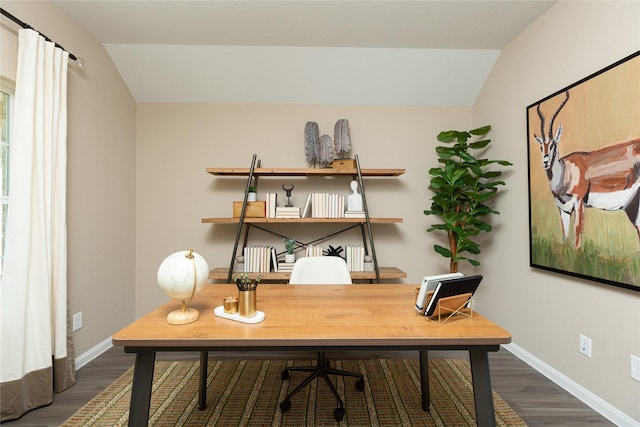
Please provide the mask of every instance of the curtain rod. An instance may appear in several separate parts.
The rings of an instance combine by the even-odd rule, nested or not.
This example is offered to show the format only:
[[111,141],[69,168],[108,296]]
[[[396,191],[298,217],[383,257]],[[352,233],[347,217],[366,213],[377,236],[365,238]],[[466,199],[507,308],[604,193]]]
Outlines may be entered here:
[[57,43],[52,41],[51,39],[41,32],[35,29],[28,24],[22,21],[2,8],[0,8],[0,13],[14,22],[23,28],[27,29],[31,29],[39,33],[45,40],[49,42],[54,42],[55,46],[69,53],[69,58],[73,60],[78,61],[78,57],[73,54],[64,48],[64,47]]

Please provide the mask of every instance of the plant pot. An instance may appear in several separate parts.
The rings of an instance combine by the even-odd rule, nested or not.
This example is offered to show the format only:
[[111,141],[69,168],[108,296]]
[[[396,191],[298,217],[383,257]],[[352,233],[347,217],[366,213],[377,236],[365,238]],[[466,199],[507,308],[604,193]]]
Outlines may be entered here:
[[249,192],[247,196],[247,201],[250,202],[255,202],[257,199],[257,193],[253,192]]
[[286,263],[291,263],[295,262],[295,256],[294,252],[293,254],[286,253],[284,258]]

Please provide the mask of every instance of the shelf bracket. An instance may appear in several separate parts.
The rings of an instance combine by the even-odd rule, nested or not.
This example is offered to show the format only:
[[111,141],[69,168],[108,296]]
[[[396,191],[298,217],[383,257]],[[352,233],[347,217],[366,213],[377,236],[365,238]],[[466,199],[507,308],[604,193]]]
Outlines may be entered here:
[[[371,247],[371,254],[374,265],[374,269],[376,276],[376,283],[380,283],[381,279],[377,259],[373,237],[370,218],[367,204],[366,199],[364,183],[363,184],[361,169],[358,155],[356,154],[354,157],[356,162],[358,183],[360,188],[363,202],[363,207],[365,214],[366,222],[366,226],[368,235],[369,243]],[[366,249],[366,240],[363,234],[363,241]]]
[[[257,159],[257,155],[253,154],[252,160],[246,186],[241,210],[235,239],[234,247],[231,258],[227,279],[227,283],[231,283],[234,265],[240,237],[244,221],[247,204],[249,189],[252,183],[257,187],[257,176],[254,183],[254,170],[256,167],[256,162],[261,163]],[[249,227],[246,227],[244,240],[246,242],[248,238]]]

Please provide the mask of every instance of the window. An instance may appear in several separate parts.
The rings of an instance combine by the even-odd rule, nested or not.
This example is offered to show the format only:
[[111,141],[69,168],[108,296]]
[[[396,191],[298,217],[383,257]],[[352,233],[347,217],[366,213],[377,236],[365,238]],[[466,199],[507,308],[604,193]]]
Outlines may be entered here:
[[4,248],[5,241],[7,212],[9,203],[8,190],[9,166],[10,126],[11,112],[11,104],[15,88],[15,82],[0,76],[0,185],[2,192],[0,196],[1,213],[0,220],[1,225],[0,230],[1,234],[0,239],[0,276],[3,270]]

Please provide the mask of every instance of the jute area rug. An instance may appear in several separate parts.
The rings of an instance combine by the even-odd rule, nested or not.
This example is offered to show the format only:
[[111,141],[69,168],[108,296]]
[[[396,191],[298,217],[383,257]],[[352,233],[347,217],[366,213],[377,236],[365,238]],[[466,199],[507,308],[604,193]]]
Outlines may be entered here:
[[[346,370],[359,372],[365,375],[365,391],[357,391],[354,378],[334,377],[336,386],[345,403],[346,415],[339,424],[332,416],[337,404],[323,380],[313,382],[291,400],[291,409],[285,413],[280,412],[279,402],[306,377],[307,373],[293,372],[290,379],[283,381],[280,375],[285,365],[308,365],[309,361],[260,360],[246,361],[230,360],[209,362],[208,368],[207,408],[203,411],[197,410],[199,362],[156,362],[149,420],[149,425],[160,426],[422,426],[476,426],[471,376],[468,362],[460,359],[434,359],[429,361],[431,409],[428,413],[421,409],[419,360],[332,360],[332,366]],[[122,426],[127,424],[133,368],[127,372],[67,420],[62,426]],[[494,391],[497,426],[526,426],[524,422]]]

